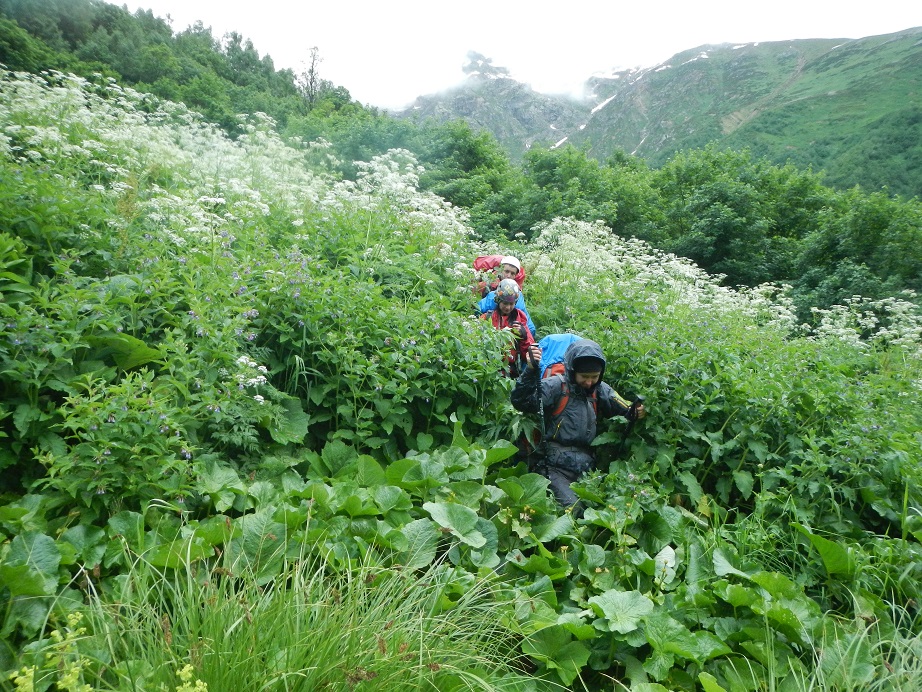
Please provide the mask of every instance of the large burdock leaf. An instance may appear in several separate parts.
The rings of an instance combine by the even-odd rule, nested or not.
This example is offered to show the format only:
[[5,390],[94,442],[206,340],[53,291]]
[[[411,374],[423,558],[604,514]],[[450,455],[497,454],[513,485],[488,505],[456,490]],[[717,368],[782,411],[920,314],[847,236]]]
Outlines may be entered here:
[[190,537],[153,546],[144,556],[150,564],[159,567],[165,567],[174,568],[187,567],[192,563],[214,555],[214,549],[210,546],[206,545],[194,537]]
[[239,572],[247,568],[256,578],[258,584],[268,583],[281,572],[286,544],[286,527],[273,519],[271,509],[259,509],[254,513],[243,516],[236,522],[241,529],[241,535],[231,540],[227,545],[227,557],[233,566],[232,571]]
[[429,503],[423,505],[424,509],[428,512],[434,521],[453,535],[463,542],[475,548],[483,547],[486,543],[486,537],[478,530],[477,526],[479,517],[472,509],[456,503]]
[[554,540],[562,535],[572,532],[574,528],[572,517],[568,514],[564,514],[548,523],[544,521],[533,524],[533,529],[536,539],[542,543],[546,543]]
[[572,635],[565,629],[559,626],[552,626],[536,632],[525,639],[521,646],[523,652],[544,665],[549,669],[554,670],[565,685],[570,685],[579,674],[580,670],[588,662],[590,653],[589,648],[580,641],[574,641]]
[[58,569],[61,559],[60,551],[54,540],[47,535],[37,532],[26,532],[13,538],[8,551],[0,567],[0,585],[7,587],[12,596],[49,596],[54,595],[58,581]]
[[656,612],[645,618],[644,632],[647,640],[653,648],[666,654],[680,656],[685,659],[692,660],[700,664],[709,659],[717,656],[729,654],[732,650],[710,632],[702,630],[693,633],[687,627],[664,612]]
[[749,579],[749,574],[736,567],[733,563],[733,556],[720,548],[716,548],[713,554],[713,563],[715,572],[717,576],[723,576],[731,574]]
[[440,533],[436,525],[430,519],[418,519],[407,524],[401,529],[408,543],[408,548],[401,553],[403,564],[409,569],[422,569],[429,566],[435,560]]
[[592,609],[600,619],[595,621],[594,626],[600,630],[626,634],[637,629],[642,618],[652,612],[654,608],[654,603],[638,591],[625,592],[613,589],[589,599]]
[[499,440],[491,449],[487,450],[485,462],[487,466],[503,461],[513,456],[517,453],[518,449],[516,445],[505,440]]
[[246,488],[235,470],[211,460],[200,472],[199,479],[200,490],[203,494],[208,495],[218,512],[223,512],[230,508],[238,495],[245,494]]

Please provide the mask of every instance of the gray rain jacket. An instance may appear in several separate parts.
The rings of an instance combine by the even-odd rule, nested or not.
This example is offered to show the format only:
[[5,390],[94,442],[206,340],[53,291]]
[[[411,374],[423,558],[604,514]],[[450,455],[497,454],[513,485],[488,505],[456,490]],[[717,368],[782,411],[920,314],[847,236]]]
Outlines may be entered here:
[[[518,379],[511,395],[511,402],[517,410],[527,413],[538,413],[540,409],[538,395],[539,388],[545,417],[544,426],[547,445],[546,463],[551,466],[582,473],[592,469],[593,459],[590,446],[597,433],[597,415],[607,418],[616,415],[627,415],[630,404],[603,381],[606,361],[600,346],[592,340],[582,339],[571,343],[564,355],[565,373],[540,379],[538,370],[527,367]],[[600,380],[588,392],[576,384],[574,365],[575,359],[591,355],[603,362]],[[565,393],[569,396],[565,407],[556,417],[554,413]],[[591,401],[595,393],[596,407]]]

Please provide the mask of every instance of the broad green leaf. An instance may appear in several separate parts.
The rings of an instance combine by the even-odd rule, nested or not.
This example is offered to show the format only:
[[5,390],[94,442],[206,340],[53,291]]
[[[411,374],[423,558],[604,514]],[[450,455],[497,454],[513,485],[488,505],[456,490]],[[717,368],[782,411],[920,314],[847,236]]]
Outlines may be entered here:
[[872,642],[864,632],[847,634],[843,637],[828,638],[824,639],[820,655],[819,666],[822,671],[824,682],[830,689],[862,689],[871,684],[878,675],[875,664],[877,659],[872,650]]
[[797,523],[791,524],[800,532],[807,537],[820,556],[829,576],[841,575],[849,578],[854,576],[856,566],[854,556],[851,548],[813,533],[806,527]]
[[430,459],[421,459],[417,465],[409,468],[403,476],[402,483],[407,484],[411,487],[416,487],[435,488],[447,485],[451,481],[443,464],[438,461]]
[[193,530],[193,535],[202,540],[208,545],[214,546],[224,544],[235,536],[240,535],[240,529],[232,521],[229,516],[219,515],[213,515],[203,520],[196,525]]
[[701,684],[703,692],[727,692],[727,690],[720,685],[715,677],[709,673],[705,672],[701,672],[698,677],[698,679]]
[[730,692],[746,692],[764,689],[763,682],[766,678],[767,671],[761,664],[748,658],[740,656],[730,656],[715,663],[722,676],[728,683]]
[[30,566],[25,564],[11,565],[3,563],[0,567],[0,586],[7,588],[12,597],[21,596],[35,597],[53,595],[53,590],[57,580],[51,579],[46,575]]
[[764,442],[754,439],[750,439],[747,444],[750,451],[752,451],[757,460],[761,463],[765,462],[768,456],[768,447]]
[[675,656],[669,653],[659,649],[654,649],[651,654],[644,659],[642,668],[651,676],[655,679],[660,680],[666,678],[675,664]]
[[275,506],[278,504],[280,497],[279,491],[275,485],[267,481],[260,480],[251,483],[247,489],[247,495],[250,500],[253,507],[262,507]]
[[449,420],[454,424],[453,437],[451,445],[455,447],[459,447],[466,452],[470,449],[470,444],[463,433],[463,421],[459,420],[456,412],[450,413]]
[[408,547],[401,555],[402,562],[408,569],[423,569],[432,564],[436,557],[440,533],[439,529],[434,522],[428,519],[418,519],[408,524],[401,529],[408,542]]
[[676,568],[677,564],[676,551],[670,546],[665,546],[661,551],[654,556],[655,569],[654,578],[659,585],[670,584],[674,579],[676,575]]
[[[533,554],[526,557],[520,550],[516,549],[507,554],[506,559],[509,564],[529,574],[541,574],[546,575],[552,580],[559,580],[565,578],[573,569],[567,561],[545,551],[546,555],[538,554]],[[540,542],[536,547],[542,548]]]
[[434,443],[434,439],[432,435],[424,432],[417,433],[416,441],[418,451],[427,451],[431,449]]
[[330,476],[335,476],[344,468],[356,459],[357,455],[355,449],[339,439],[328,441],[321,452],[321,459]]
[[750,576],[733,565],[726,551],[721,548],[715,548],[713,555],[713,561],[715,572],[717,576],[723,576],[730,574],[747,578]]
[[497,485],[505,492],[516,506],[522,507],[526,505],[535,506],[540,506],[546,498],[549,481],[541,475],[529,473],[521,476],[507,478],[497,481]]
[[737,584],[731,584],[724,581],[714,586],[714,593],[734,607],[749,607],[756,603],[760,603],[762,599],[761,595],[755,589]]
[[754,485],[754,480],[752,474],[748,471],[739,470],[732,473],[737,488],[745,499],[747,500],[751,497]]
[[558,626],[553,626],[541,630],[527,637],[521,644],[522,651],[537,661],[544,664],[548,669],[555,670],[563,684],[570,685],[576,678],[589,659],[590,652],[588,647],[579,641],[573,641],[572,636],[566,629]]
[[586,622],[580,614],[576,613],[563,613],[557,619],[557,624],[572,634],[579,640],[591,640],[598,636],[598,633],[592,625]]
[[18,432],[24,437],[27,433],[30,423],[40,419],[41,412],[39,409],[28,404],[19,404],[16,409],[13,415],[13,422]]
[[411,470],[419,466],[419,460],[412,458],[404,458],[392,462],[385,468],[386,479],[389,484],[403,488],[415,488],[419,484],[407,482],[404,479]]
[[519,451],[516,445],[506,440],[498,440],[490,449],[486,451],[486,456],[485,463],[488,467],[496,463],[503,461],[512,457]]
[[694,475],[690,471],[685,471],[678,474],[678,477],[685,486],[689,494],[690,499],[693,504],[697,505],[704,492]]
[[[48,622],[48,615],[55,600],[51,597],[18,596],[11,599],[8,606],[7,615],[3,624],[5,630],[11,631],[15,628],[19,627],[25,635],[31,638],[36,636],[42,627],[46,626]],[[2,635],[5,642],[6,631]]]
[[303,410],[300,399],[286,396],[279,402],[285,412],[269,428],[269,432],[273,440],[281,444],[293,443],[300,444],[309,430],[310,416]]
[[105,530],[99,527],[80,524],[66,530],[61,536],[61,540],[70,543],[76,551],[78,556],[87,568],[91,569],[99,564],[105,554],[106,546]]
[[366,498],[357,494],[351,494],[344,498],[341,504],[337,510],[337,513],[344,513],[353,518],[365,516],[375,516],[380,513],[379,509],[371,502],[370,498]]
[[674,619],[666,613],[660,610],[652,613],[644,618],[644,634],[648,643],[655,649],[668,654],[674,654],[686,659],[695,660],[700,663],[696,656],[695,647],[695,640],[691,631],[685,626]]
[[483,518],[479,518],[477,524],[477,528],[481,534],[485,537],[485,543],[480,549],[471,549],[471,562],[477,567],[491,569],[499,565],[500,561],[497,551],[499,540],[496,526],[488,520]]
[[246,490],[245,486],[234,469],[220,464],[215,461],[210,461],[202,470],[199,477],[200,492],[209,496],[217,511],[222,512],[232,507],[237,494],[244,494]]
[[144,517],[140,513],[128,511],[123,511],[113,516],[109,520],[107,533],[110,539],[114,539],[120,536],[124,538],[129,548],[137,552],[142,549],[144,541]]
[[393,511],[409,511],[413,506],[412,500],[408,494],[403,489],[396,486],[380,484],[370,488],[374,501],[383,514]]
[[266,584],[280,573],[283,563],[286,537],[284,525],[273,520],[270,509],[259,509],[254,513],[243,516],[237,522],[242,531],[241,536],[233,539],[228,545],[228,555],[235,571],[249,568],[257,579],[257,583]]
[[455,503],[436,503],[428,502],[422,506],[430,515],[435,522],[465,543],[475,548],[480,548],[486,544],[486,538],[477,528],[479,518],[476,512],[465,506]]
[[165,354],[161,351],[148,346],[141,340],[124,333],[111,333],[98,336],[88,336],[85,341],[96,350],[90,357],[101,359],[111,355],[117,366],[123,370],[128,370],[144,364],[162,360]]
[[726,655],[731,653],[732,649],[713,633],[706,630],[698,630],[693,633],[694,641],[692,649],[693,657],[696,661],[703,662],[716,657]]
[[536,540],[543,543],[547,543],[552,541],[563,535],[570,533],[575,529],[570,514],[565,514],[555,518],[549,523],[533,524],[532,527]]
[[14,537],[10,543],[2,564],[0,564],[0,583],[4,583],[9,588],[11,595],[48,596],[55,594],[58,579],[58,571],[61,560],[61,553],[54,540],[45,534],[34,532],[26,532]]
[[673,526],[666,518],[657,512],[647,512],[638,524],[639,532],[637,538],[639,546],[649,553],[654,554],[673,541]]
[[159,544],[151,548],[144,556],[151,565],[158,567],[165,567],[177,569],[181,567],[185,568],[193,563],[211,556],[215,553],[212,547],[196,541],[192,538],[180,540]]
[[357,461],[356,482],[363,487],[368,487],[385,485],[387,481],[384,469],[378,461],[369,455],[360,455]]
[[324,403],[327,393],[330,389],[330,385],[321,385],[313,384],[309,389],[308,397],[315,406],[319,406]]
[[705,556],[705,550],[698,538],[694,536],[690,536],[686,545],[686,567],[684,576],[684,580],[690,584],[695,584],[711,578],[714,576],[712,564],[708,562]]
[[637,629],[642,618],[652,612],[654,608],[653,602],[638,591],[625,592],[613,589],[589,599],[592,610],[599,616],[606,620],[601,623],[596,621],[596,628],[624,634]]

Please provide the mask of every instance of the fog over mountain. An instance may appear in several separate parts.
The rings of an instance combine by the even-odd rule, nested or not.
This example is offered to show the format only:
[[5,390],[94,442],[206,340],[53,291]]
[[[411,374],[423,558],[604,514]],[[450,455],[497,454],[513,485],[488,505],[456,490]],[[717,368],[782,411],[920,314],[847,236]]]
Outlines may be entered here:
[[461,119],[496,136],[513,157],[521,157],[531,146],[574,144],[601,161],[619,151],[640,156],[657,166],[678,151],[714,143],[751,150],[774,161],[825,170],[830,182],[845,187],[861,184],[910,196],[922,193],[922,98],[919,87],[922,61],[922,26],[890,34],[856,39],[816,39],[694,46],[651,67],[616,70],[587,77],[581,96],[544,94],[514,78],[512,71],[486,55],[471,51],[464,67],[467,80],[452,89],[418,97],[410,107],[395,112],[401,118]]

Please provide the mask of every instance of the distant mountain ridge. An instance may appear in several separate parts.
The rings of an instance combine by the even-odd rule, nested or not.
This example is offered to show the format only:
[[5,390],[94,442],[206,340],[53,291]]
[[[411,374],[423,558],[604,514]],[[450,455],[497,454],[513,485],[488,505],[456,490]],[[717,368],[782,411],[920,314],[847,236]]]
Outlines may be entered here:
[[712,142],[735,148],[746,148],[773,161],[824,170],[829,184],[845,188],[858,184],[871,189],[883,187],[906,196],[922,195],[922,26],[891,34],[857,39],[811,39],[736,45],[704,45],[679,53],[660,65],[591,77],[585,84],[592,97],[584,101],[537,93],[479,54],[469,54],[468,81],[448,92],[420,97],[398,117],[446,120],[461,118],[476,128],[491,131],[515,159],[531,146],[573,143],[601,161],[619,151],[637,155],[658,167],[681,149],[700,148]]
[[397,113],[398,117],[431,118],[443,121],[461,118],[475,128],[491,131],[514,158],[520,158],[528,148],[536,144],[552,143],[566,138],[586,121],[588,110],[586,104],[573,100],[535,92],[527,85],[513,79],[506,68],[492,65],[492,60],[478,53],[468,53],[468,63],[462,68],[469,78],[459,87],[439,94],[418,97],[408,109]]

